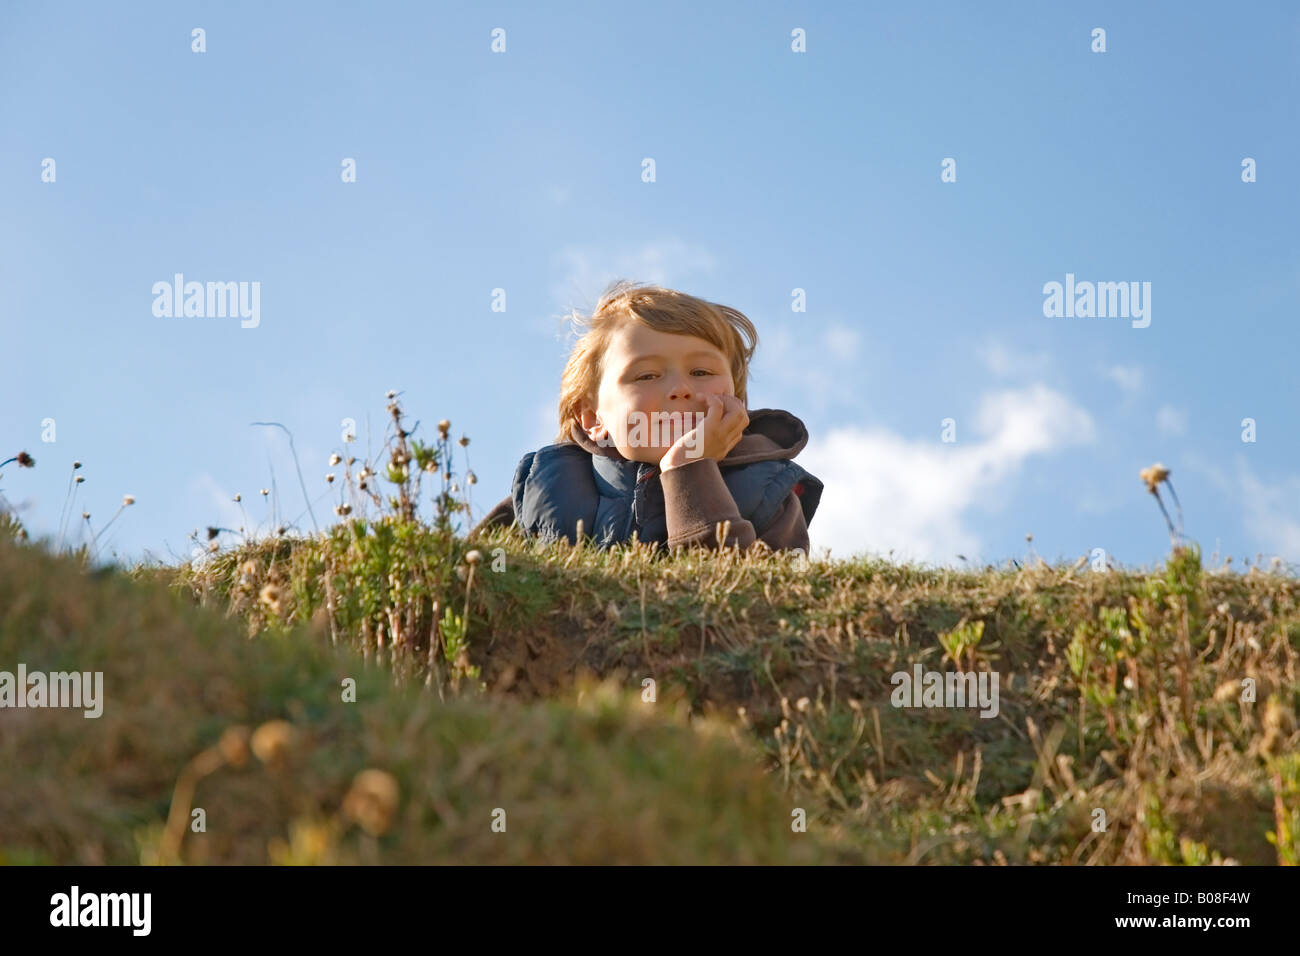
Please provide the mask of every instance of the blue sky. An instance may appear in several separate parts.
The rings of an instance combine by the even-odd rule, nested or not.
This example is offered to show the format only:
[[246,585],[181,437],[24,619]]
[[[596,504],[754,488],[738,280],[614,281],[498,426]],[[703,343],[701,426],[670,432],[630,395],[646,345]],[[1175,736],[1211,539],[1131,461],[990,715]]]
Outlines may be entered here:
[[[0,459],[27,449],[37,468],[5,467],[0,488],[36,537],[56,534],[73,459],[84,462],[76,506],[100,529],[128,492],[137,502],[110,527],[103,549],[124,561],[189,554],[191,529],[242,523],[236,491],[257,523],[273,470],[285,517],[304,512],[284,435],[248,423],[276,419],[291,428],[318,518],[333,520],[327,461],[349,416],[378,448],[390,387],[426,432],[443,416],[469,437],[477,514],[505,496],[519,456],[550,441],[566,344],[561,316],[591,307],[612,277],[658,282],[741,309],[760,329],[749,406],[785,408],[805,420],[813,440],[800,460],[829,486],[810,532],[815,551],[888,553],[946,564],[1024,557],[1028,532],[1039,555],[1070,560],[1100,546],[1125,566],[1157,563],[1168,549],[1168,533],[1137,472],[1158,459],[1171,469],[1189,534],[1210,552],[1300,561],[1300,416],[1293,384],[1300,268],[1296,158],[1300,153],[1300,8],[1287,3],[845,5],[800,3],[510,4],[18,3],[0,5]],[[1151,283],[1150,326],[1135,329],[1126,318],[1045,318],[1043,285],[1079,280]],[[180,272],[190,281],[260,282],[260,320],[154,316],[152,286]],[[341,182],[343,158],[356,159],[356,183]],[[1106,29],[1106,53],[1091,52],[1095,27]],[[206,53],[191,51],[194,27],[206,30]],[[791,311],[794,288],[806,290],[807,312]],[[491,311],[494,288],[506,289],[506,312]],[[1256,420],[1256,441],[1242,442],[1242,419]],[[1244,158],[1255,159],[1257,182],[1242,182]],[[794,29],[806,31],[806,53],[791,51]],[[642,182],[643,158],[655,159],[656,181]],[[56,181],[42,182],[43,159],[55,159]],[[956,442],[940,440],[945,418],[955,420]],[[958,177],[942,183],[941,162],[951,157]],[[490,49],[496,27],[505,30],[506,52]]]

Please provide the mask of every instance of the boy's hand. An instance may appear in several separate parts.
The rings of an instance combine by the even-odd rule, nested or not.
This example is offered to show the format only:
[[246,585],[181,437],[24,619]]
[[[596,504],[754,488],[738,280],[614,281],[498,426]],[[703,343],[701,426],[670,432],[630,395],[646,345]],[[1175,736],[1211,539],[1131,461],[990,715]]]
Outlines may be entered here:
[[705,397],[708,405],[707,413],[696,428],[681,436],[660,460],[660,471],[665,471],[702,458],[711,458],[721,461],[738,442],[750,420],[743,402],[734,396],[720,395],[709,395]]

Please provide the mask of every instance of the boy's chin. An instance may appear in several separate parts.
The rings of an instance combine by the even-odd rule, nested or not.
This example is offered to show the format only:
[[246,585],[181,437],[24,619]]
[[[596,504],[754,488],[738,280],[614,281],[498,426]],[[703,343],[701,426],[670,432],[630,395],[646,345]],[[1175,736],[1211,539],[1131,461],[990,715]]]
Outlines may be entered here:
[[619,449],[621,455],[627,460],[641,462],[657,466],[663,457],[668,452],[669,448],[642,447]]

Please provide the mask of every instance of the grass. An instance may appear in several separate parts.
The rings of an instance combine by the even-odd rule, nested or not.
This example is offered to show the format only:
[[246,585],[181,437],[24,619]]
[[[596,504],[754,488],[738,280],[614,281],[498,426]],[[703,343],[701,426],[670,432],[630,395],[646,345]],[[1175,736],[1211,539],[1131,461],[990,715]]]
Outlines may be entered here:
[[[124,601],[133,586],[183,599],[202,620],[242,635],[210,673],[241,704],[236,713],[197,712],[184,720],[151,714],[187,741],[148,754],[152,821],[166,818],[159,787],[221,738],[223,728],[281,717],[319,722],[329,759],[309,760],[280,781],[303,798],[261,830],[241,816],[241,836],[210,859],[263,854],[272,839],[284,860],[333,843],[352,777],[371,764],[394,776],[403,795],[435,787],[420,761],[440,761],[441,804],[423,802],[420,820],[443,836],[404,836],[401,846],[356,844],[330,858],[486,860],[499,848],[479,832],[445,843],[441,823],[501,798],[491,796],[558,765],[575,775],[542,787],[554,804],[607,820],[617,793],[633,816],[686,838],[693,848],[671,859],[776,859],[797,851],[819,859],[891,863],[1294,864],[1300,856],[1300,759],[1296,756],[1300,580],[1279,570],[1205,570],[1198,547],[1174,527],[1156,489],[1169,472],[1157,465],[1142,476],[1170,526],[1171,554],[1154,572],[1049,565],[958,571],[864,559],[831,562],[753,551],[671,553],[635,542],[605,550],[525,539],[512,529],[490,529],[467,541],[459,531],[445,422],[435,445],[411,443],[395,400],[384,474],[395,493],[380,497],[376,462],[346,476],[354,509],[335,506],[339,522],[318,535],[245,536],[179,567],[138,567],[115,578]],[[928,671],[995,671],[1000,678],[998,715],[982,719],[973,708],[896,708],[892,675],[919,664]],[[338,672],[301,683],[320,655],[348,654],[370,683],[355,705],[333,706]],[[718,760],[730,781],[761,765],[761,784],[737,789],[762,805],[738,810],[725,838],[715,829],[725,788],[712,774]],[[584,843],[563,820],[553,824],[597,859],[646,860],[653,852],[626,834]],[[486,790],[475,771],[446,771],[484,750],[503,755]],[[574,859],[547,835],[510,859]],[[117,772],[109,761],[62,768],[62,785]],[[607,699],[614,738],[601,737],[583,703]],[[473,744],[421,750],[459,720]],[[349,806],[386,806],[383,778],[373,778]],[[188,655],[186,638],[177,631],[140,654]],[[421,516],[420,474],[440,474],[429,520]],[[589,800],[558,796],[590,775],[605,783]],[[612,759],[600,747],[636,743],[641,756]],[[792,840],[791,812],[805,810],[808,832]],[[227,777],[217,771],[196,779],[199,790]]]
[[[258,635],[311,619],[389,670],[397,684],[426,684],[445,695],[540,702],[567,692],[580,671],[614,681],[635,694],[651,678],[660,694],[679,693],[694,715],[731,724],[762,750],[773,781],[791,801],[810,808],[815,826],[851,844],[870,859],[889,862],[1083,863],[1288,862],[1296,853],[1295,707],[1300,581],[1280,574],[1204,573],[1196,548],[1182,548],[1156,573],[1091,572],[1069,567],[959,572],[864,561],[798,563],[777,555],[695,552],[666,556],[643,544],[602,550],[525,540],[512,530],[493,530],[470,545],[456,538],[449,556],[427,530],[355,528],[327,538],[226,555],[180,574],[174,584],[202,605],[221,609]],[[955,667],[954,657],[968,667],[999,671],[1001,709],[994,720],[960,709],[908,709],[891,706],[893,672]],[[411,568],[421,593],[466,620],[450,656],[437,628],[409,630]],[[406,572],[384,584],[349,571],[348,550],[374,534]],[[253,598],[264,580],[278,580],[289,599],[275,611]],[[335,599],[331,615],[320,581],[332,575]]]
[[[767,783],[755,753],[720,724],[694,722],[665,699],[653,709],[609,683],[587,681],[548,701],[441,700],[420,687],[396,688],[391,675],[307,625],[246,637],[229,618],[194,605],[174,589],[112,569],[87,575],[73,558],[0,539],[0,661],[32,671],[97,670],[104,672],[104,715],[94,720],[68,708],[5,710],[0,719],[0,862],[78,864],[183,863],[816,863],[860,861],[860,855],[820,834],[792,832],[790,802]],[[354,701],[348,701],[347,679],[355,681]],[[202,810],[203,832],[190,828]]]

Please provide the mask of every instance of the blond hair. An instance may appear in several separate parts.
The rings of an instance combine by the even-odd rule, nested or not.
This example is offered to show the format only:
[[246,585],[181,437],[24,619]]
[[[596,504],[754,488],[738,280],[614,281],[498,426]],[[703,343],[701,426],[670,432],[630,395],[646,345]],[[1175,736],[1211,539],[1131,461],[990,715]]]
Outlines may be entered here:
[[577,419],[584,404],[594,405],[604,369],[603,362],[609,338],[628,322],[638,321],[659,332],[690,335],[703,339],[718,348],[729,360],[735,396],[745,402],[749,363],[757,345],[757,332],[752,322],[738,310],[659,286],[618,279],[606,288],[591,316],[585,317],[575,311],[570,318],[582,333],[570,353],[562,377],[558,414],[560,428],[555,442],[570,441],[570,423]]

